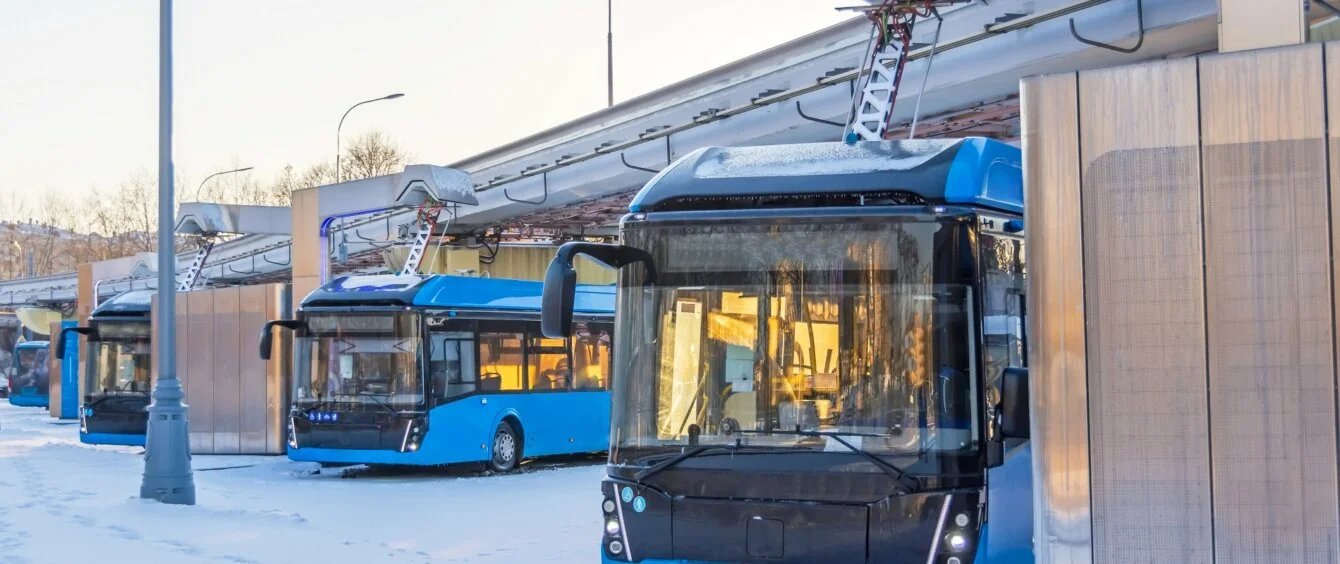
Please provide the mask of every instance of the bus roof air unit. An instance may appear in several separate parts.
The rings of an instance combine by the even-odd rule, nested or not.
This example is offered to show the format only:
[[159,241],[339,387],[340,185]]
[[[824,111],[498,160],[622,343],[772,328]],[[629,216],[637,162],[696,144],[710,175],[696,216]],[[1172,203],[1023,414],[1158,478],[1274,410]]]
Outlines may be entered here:
[[690,153],[654,177],[635,197],[629,208],[633,213],[665,211],[775,207],[954,204],[976,206],[1012,213],[1022,213],[1021,153],[1017,147],[984,138],[920,140],[846,143],[836,142],[729,148],[706,147]]

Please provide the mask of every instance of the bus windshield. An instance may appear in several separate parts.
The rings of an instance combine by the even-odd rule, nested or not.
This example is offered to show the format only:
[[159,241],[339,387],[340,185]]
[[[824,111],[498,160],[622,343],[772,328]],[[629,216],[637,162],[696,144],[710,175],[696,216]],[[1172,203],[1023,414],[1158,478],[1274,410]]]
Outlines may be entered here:
[[423,384],[419,375],[420,339],[419,314],[407,312],[379,312],[375,313],[314,313],[307,316],[307,332],[297,340],[297,369],[294,380],[293,395],[296,404],[349,403],[391,405],[421,404],[424,400]]
[[94,352],[92,360],[94,370],[88,371],[86,384],[90,393],[125,393],[148,394],[151,389],[151,343],[149,338],[123,341],[96,341],[89,344]]
[[14,354],[14,369],[15,377],[11,380],[12,393],[18,393],[44,395],[48,393],[49,378],[48,355],[48,349],[44,347],[23,347],[16,350]]
[[619,314],[625,323],[617,350],[612,461],[639,464],[645,456],[679,449],[696,433],[698,444],[852,452],[841,441],[873,454],[919,456],[930,460],[941,454],[970,455],[978,448],[980,414],[972,338],[971,261],[970,232],[965,222],[920,215],[866,221],[854,218],[758,222],[651,224],[626,227],[623,243],[649,251],[656,261],[656,283],[645,284],[645,270],[635,267],[621,270]]
[[96,322],[96,337],[89,341],[90,350],[84,375],[84,384],[88,394],[148,394],[151,390],[152,382],[151,373],[152,351],[151,330],[149,321],[137,321],[105,320]]

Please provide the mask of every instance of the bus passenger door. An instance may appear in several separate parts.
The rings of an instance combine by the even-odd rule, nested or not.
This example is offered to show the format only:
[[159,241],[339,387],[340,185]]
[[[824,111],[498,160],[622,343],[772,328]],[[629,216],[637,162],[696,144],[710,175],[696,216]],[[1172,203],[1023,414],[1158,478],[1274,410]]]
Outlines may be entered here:
[[613,330],[611,323],[583,323],[574,325],[573,335],[570,339],[572,366],[571,388],[577,401],[581,403],[582,411],[573,418],[581,427],[577,430],[576,445],[579,452],[595,452],[607,450],[609,442],[610,416],[611,341]]

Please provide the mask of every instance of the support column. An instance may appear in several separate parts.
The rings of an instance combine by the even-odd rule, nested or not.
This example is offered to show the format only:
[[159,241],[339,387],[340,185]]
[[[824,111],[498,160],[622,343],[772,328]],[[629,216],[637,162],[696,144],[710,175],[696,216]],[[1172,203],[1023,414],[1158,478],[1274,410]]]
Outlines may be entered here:
[[[81,326],[87,325],[88,319],[94,309],[97,298],[94,293],[95,282],[94,277],[94,263],[84,263],[77,266],[77,290],[76,319]],[[85,382],[87,366],[87,362],[80,362],[78,369],[78,380],[79,390],[78,397],[82,400],[89,391],[85,389]],[[82,358],[88,349],[87,338],[80,334],[79,339],[79,350]]]
[[292,237],[291,241],[292,289],[292,305],[295,310],[303,298],[321,285],[321,264],[326,252],[320,236],[320,229],[323,219],[319,211],[319,187],[294,191],[292,195]]
[[1219,51],[1230,52],[1298,44],[1307,42],[1306,0],[1219,0]]

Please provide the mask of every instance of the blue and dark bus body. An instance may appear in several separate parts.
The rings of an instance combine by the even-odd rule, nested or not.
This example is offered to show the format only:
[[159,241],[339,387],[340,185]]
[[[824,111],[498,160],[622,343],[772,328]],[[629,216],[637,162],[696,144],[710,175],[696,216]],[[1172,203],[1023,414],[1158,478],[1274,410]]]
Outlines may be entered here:
[[[582,286],[577,301],[578,316],[590,332],[563,343],[540,338],[538,328],[542,283],[529,281],[438,275],[338,277],[304,298],[295,320],[272,321],[262,333],[262,357],[266,355],[272,325],[296,331],[295,366],[288,449],[289,459],[335,465],[357,464],[430,466],[483,461],[499,472],[514,469],[522,458],[605,451],[608,445],[609,415],[608,373],[613,314],[613,286]],[[494,460],[502,434],[510,435],[511,458]],[[370,372],[402,372],[389,378],[375,379]],[[570,368],[562,382],[555,371],[555,366]]]
[[152,388],[151,369],[152,358],[151,309],[154,290],[135,290],[120,294],[98,305],[90,315],[87,326],[64,328],[59,348],[63,348],[65,333],[77,333],[87,337],[87,346],[82,352],[84,393],[79,412],[81,442],[89,444],[144,446],[147,424],[147,412]]
[[49,341],[25,341],[17,343],[14,347],[9,377],[9,402],[16,406],[45,408],[49,406]]
[[563,307],[571,291],[572,259],[580,253],[620,269],[610,459],[602,489],[605,524],[600,550],[603,562],[690,563],[1032,563],[1031,456],[1027,438],[1021,154],[1017,148],[988,139],[971,139],[699,148],[662,171],[637,194],[620,226],[620,245],[569,243],[560,248],[546,277],[543,331],[554,338],[569,331]]

